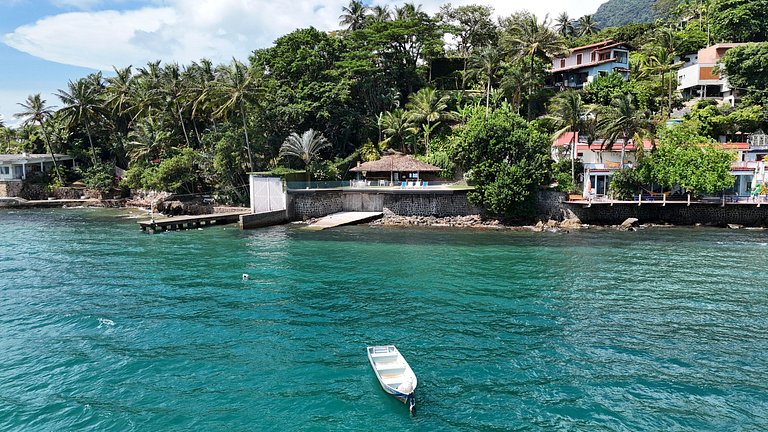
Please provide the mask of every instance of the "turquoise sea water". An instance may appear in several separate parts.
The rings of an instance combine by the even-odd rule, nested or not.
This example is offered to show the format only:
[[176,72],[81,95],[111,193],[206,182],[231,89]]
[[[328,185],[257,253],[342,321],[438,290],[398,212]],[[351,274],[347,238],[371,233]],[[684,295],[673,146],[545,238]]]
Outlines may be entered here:
[[[362,226],[310,233],[291,225],[243,232],[233,226],[149,235],[140,232],[126,210],[60,209],[0,212],[0,430],[227,430],[325,430],[376,431],[396,428],[419,431],[598,430],[764,430],[768,428],[768,232],[686,228],[645,230],[636,232],[589,231],[567,234],[398,229]],[[366,360],[366,344],[397,344],[418,375],[417,416],[411,419],[404,405],[382,392]]]

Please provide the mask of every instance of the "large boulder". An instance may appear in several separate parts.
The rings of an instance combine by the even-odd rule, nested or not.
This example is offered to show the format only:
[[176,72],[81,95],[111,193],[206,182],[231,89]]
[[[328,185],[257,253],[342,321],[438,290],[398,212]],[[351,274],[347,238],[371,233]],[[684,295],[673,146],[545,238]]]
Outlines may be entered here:
[[621,229],[629,229],[635,227],[639,226],[638,225],[639,220],[636,218],[627,218],[620,226]]
[[566,229],[577,229],[582,228],[582,222],[577,218],[569,218],[564,220],[560,223],[560,227]]

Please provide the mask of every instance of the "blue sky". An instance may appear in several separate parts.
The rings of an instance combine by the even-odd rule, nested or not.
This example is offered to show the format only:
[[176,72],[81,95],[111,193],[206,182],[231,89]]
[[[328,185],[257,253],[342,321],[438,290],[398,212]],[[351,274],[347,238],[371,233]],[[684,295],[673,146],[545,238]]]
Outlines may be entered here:
[[[233,57],[244,60],[252,50],[269,46],[276,38],[297,28],[312,26],[322,30],[338,29],[338,17],[349,0],[0,0],[0,112],[6,124],[13,125],[18,121],[12,117],[29,94],[41,93],[51,106],[60,104],[54,94],[56,90],[66,88],[68,81],[77,79],[97,70],[103,70],[107,76],[114,66],[142,66],[153,60],[174,61],[184,64],[207,57],[216,63],[227,62]],[[508,15],[516,10],[527,9],[541,16],[549,13],[552,17],[564,11],[575,17],[594,12],[604,0],[550,0],[542,3],[523,0],[452,0],[454,6],[476,3],[493,6],[498,15]],[[424,0],[414,2],[432,14],[447,0]],[[372,3],[398,5],[401,1],[381,0]]]

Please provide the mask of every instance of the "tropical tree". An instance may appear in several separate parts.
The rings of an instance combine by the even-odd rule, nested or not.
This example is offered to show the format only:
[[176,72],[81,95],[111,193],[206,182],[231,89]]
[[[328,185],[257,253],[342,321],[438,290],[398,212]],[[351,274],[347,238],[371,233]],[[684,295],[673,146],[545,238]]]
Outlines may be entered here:
[[248,128],[245,108],[246,104],[256,96],[259,90],[258,79],[253,70],[237,60],[233,59],[229,65],[220,67],[218,71],[217,90],[222,96],[222,103],[214,113],[218,117],[225,117],[232,114],[236,114],[240,116],[245,143],[248,156],[250,170],[254,170],[253,157],[248,132]]
[[417,124],[424,124],[426,154],[429,154],[429,146],[430,134],[437,126],[441,120],[451,118],[448,108],[448,103],[449,97],[446,95],[440,96],[434,88],[425,87],[412,96],[406,107],[409,112],[411,121]]
[[621,158],[621,166],[624,167],[624,162],[626,149],[626,145],[630,139],[634,140],[636,147],[642,145],[642,138],[652,132],[652,125],[648,117],[647,113],[638,109],[635,103],[633,95],[627,94],[615,98],[604,112],[599,124],[599,128],[606,138],[607,146],[612,146],[618,139],[622,139]]
[[409,113],[399,108],[389,112],[384,113],[381,118],[381,122],[382,133],[387,137],[385,141],[388,144],[399,145],[402,151],[405,151],[406,144],[410,138],[418,131],[411,122]]
[[44,125],[45,121],[50,118],[53,113],[52,107],[46,106],[46,101],[42,99],[39,93],[38,94],[30,95],[24,103],[17,104],[22,107],[23,111],[15,114],[14,116],[22,120],[22,125],[30,125],[36,123],[42,130],[46,145],[52,158],[57,178],[59,183],[64,184],[60,174],[55,154],[51,145],[48,133]]
[[357,30],[363,27],[365,23],[367,15],[369,11],[369,7],[364,5],[362,1],[358,0],[350,0],[349,5],[342,8],[343,13],[339,17],[340,21],[340,25],[347,26],[347,29],[351,31]]
[[[550,29],[548,19],[546,16],[543,21],[539,22],[535,15],[528,15],[522,19],[513,23],[508,41],[511,49],[521,57],[528,59],[530,76],[534,75],[535,60],[537,56],[548,60],[557,55],[565,54],[567,49],[563,41],[555,32]],[[534,81],[531,79],[528,88],[528,120],[532,119],[532,98]]]
[[578,30],[579,36],[585,36],[595,34],[599,31],[598,23],[594,21],[592,15],[585,15],[578,19]]
[[573,36],[575,33],[575,28],[570,17],[566,12],[562,12],[558,17],[555,22],[555,29],[560,36],[567,38]]
[[390,10],[388,6],[384,5],[385,6],[375,6],[370,9],[371,14],[370,19],[374,22],[384,22],[389,21],[393,18]]
[[[104,115],[103,103],[100,97],[102,87],[93,80],[84,79],[80,79],[74,82],[69,81],[68,88],[69,91],[62,90],[58,90],[57,95],[64,105],[58,112],[69,122],[70,128],[76,124],[81,124],[85,129],[89,142],[91,153],[92,161],[95,166],[99,162],[95,150],[90,125],[96,118]],[[101,73],[97,73],[98,77],[98,81],[101,82]]]
[[587,110],[579,93],[575,91],[568,91],[558,94],[554,99],[550,111],[550,117],[554,119],[560,128],[555,134],[556,138],[567,131],[572,133],[569,145],[569,150],[571,162],[571,178],[575,180],[575,168],[576,150],[577,142],[576,137],[584,118],[587,114]]
[[493,81],[497,72],[502,66],[502,58],[501,54],[497,48],[491,46],[487,46],[477,51],[471,60],[473,71],[477,74],[485,77],[485,90],[484,88],[486,99],[486,118],[488,115],[490,98]]
[[310,128],[301,135],[295,132],[290,134],[281,145],[279,156],[291,156],[299,158],[304,162],[305,166],[308,185],[311,180],[310,173],[310,165],[314,160],[318,158],[320,151],[331,146],[331,143],[320,133]]

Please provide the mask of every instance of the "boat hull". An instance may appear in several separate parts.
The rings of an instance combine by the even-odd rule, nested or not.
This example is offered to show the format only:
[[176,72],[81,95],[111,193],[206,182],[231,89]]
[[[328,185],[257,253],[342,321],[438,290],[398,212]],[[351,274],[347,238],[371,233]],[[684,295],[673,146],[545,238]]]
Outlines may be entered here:
[[395,346],[390,345],[388,346],[372,346],[367,349],[369,361],[383,390],[407,405],[413,414],[415,408],[415,398],[414,394],[418,381],[413,371]]

